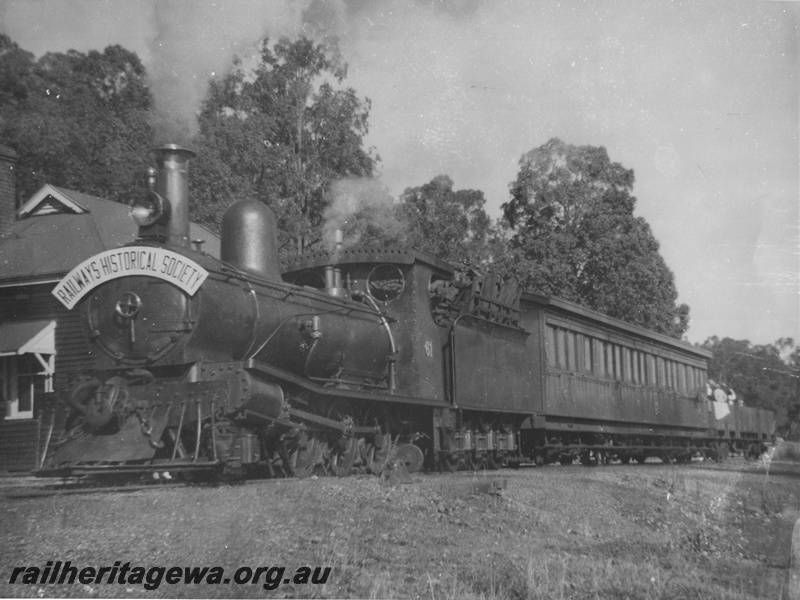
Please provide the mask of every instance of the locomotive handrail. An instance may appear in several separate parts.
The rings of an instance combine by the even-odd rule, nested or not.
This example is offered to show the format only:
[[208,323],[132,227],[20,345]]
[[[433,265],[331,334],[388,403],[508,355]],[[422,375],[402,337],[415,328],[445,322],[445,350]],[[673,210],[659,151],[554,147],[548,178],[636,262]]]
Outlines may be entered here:
[[245,281],[248,286],[248,294],[251,298],[254,309],[254,326],[253,326],[251,338],[248,344],[247,349],[242,356],[247,357],[256,341],[257,337],[257,328],[256,324],[260,322],[260,308],[255,290],[249,281]]
[[361,294],[362,298],[366,298],[368,300],[379,316],[386,330],[389,337],[391,349],[391,355],[388,362],[388,387],[392,390],[396,388],[395,373],[395,363],[397,355],[397,349],[392,331],[385,316],[378,307],[374,299],[368,294]]
[[296,313],[288,316],[281,321],[269,335],[266,340],[262,343],[256,351],[251,353],[248,351],[245,355],[245,360],[251,360],[266,348],[267,344],[271,341],[280,329],[287,323],[299,317],[314,316],[329,314],[334,314],[338,312],[348,312],[344,306],[343,308],[321,312],[307,313]]

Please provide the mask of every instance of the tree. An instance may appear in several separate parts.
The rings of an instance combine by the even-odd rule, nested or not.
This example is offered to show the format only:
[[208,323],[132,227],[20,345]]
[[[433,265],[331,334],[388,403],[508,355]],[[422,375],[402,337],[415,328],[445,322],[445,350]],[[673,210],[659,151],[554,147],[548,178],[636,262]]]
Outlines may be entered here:
[[445,260],[477,264],[485,262],[488,256],[488,246],[493,232],[491,220],[484,210],[485,200],[482,190],[453,190],[453,180],[446,175],[439,175],[424,185],[406,189],[400,197],[399,214],[406,224],[407,244]]
[[712,336],[702,343],[701,347],[714,353],[708,368],[709,377],[732,388],[748,405],[775,411],[778,416],[779,429],[787,429],[796,415],[794,406],[800,403],[798,396],[800,371],[794,368],[793,361],[798,349],[788,353],[794,346],[794,341],[790,338],[781,338],[773,344],[754,345],[747,340],[737,340]]
[[151,97],[145,81],[145,70],[137,55],[119,46],[109,46],[104,51],[49,53],[37,60],[6,36],[0,35],[0,130],[5,142],[18,152],[17,189],[21,198],[30,195],[46,182],[121,201],[139,193],[147,164],[151,135],[147,119]]
[[506,255],[498,258],[499,266],[529,289],[570,300],[612,316],[679,339],[688,328],[689,306],[676,304],[677,296],[673,274],[659,253],[659,245],[645,220],[633,215],[636,199],[632,195],[635,173],[611,161],[605,148],[569,145],[558,139],[552,140],[522,156],[517,180],[510,185],[511,200],[502,205],[509,241]]
[[238,59],[229,75],[212,82],[200,116],[200,133],[195,144],[200,152],[194,167],[194,218],[215,228],[225,207],[238,199],[252,198],[270,205],[278,216],[281,248],[284,252],[301,250],[320,239],[325,209],[331,201],[330,192],[332,183],[343,178],[371,176],[378,158],[363,148],[363,139],[368,131],[369,99],[359,99],[352,88],[337,89],[346,76],[346,69],[335,51],[304,38],[294,41],[284,38],[273,45],[266,39],[262,42],[259,61],[255,69],[246,69]]

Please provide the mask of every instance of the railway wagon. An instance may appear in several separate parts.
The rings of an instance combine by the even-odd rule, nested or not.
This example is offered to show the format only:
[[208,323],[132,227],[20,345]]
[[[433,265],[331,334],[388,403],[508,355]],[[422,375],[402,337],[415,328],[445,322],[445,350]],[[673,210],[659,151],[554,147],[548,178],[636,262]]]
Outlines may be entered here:
[[538,343],[531,344],[530,355],[538,357],[539,368],[533,414],[523,426],[523,454],[532,455],[538,461],[607,460],[615,457],[625,463],[633,459],[643,462],[649,455],[665,459],[686,460],[694,454],[721,457],[732,451],[760,454],[774,430],[774,414],[737,403],[718,402],[706,394],[708,352],[675,339],[625,323],[566,301],[526,293],[523,297],[523,321],[527,329],[538,332]]
[[391,461],[415,469],[496,468],[503,464],[645,459],[651,456],[682,461],[697,453],[720,456],[729,450],[757,450],[771,434],[772,415],[736,405],[713,406],[704,395],[708,354],[685,343],[626,324],[568,302],[524,292],[515,282],[469,268],[459,268],[424,253],[406,248],[349,248],[339,238],[328,248],[279,261],[274,214],[260,202],[236,202],[222,218],[221,261],[193,247],[188,237],[189,163],[194,153],[173,145],[155,150],[158,168],[150,173],[147,193],[131,204],[131,215],[140,227],[138,241],[85,260],[61,281],[52,292],[67,307],[81,312],[86,334],[94,346],[90,368],[72,375],[70,387],[59,391],[70,411],[67,433],[49,451],[41,476],[130,473],[159,475],[231,473],[304,476],[318,471],[345,475],[355,470],[379,472]]

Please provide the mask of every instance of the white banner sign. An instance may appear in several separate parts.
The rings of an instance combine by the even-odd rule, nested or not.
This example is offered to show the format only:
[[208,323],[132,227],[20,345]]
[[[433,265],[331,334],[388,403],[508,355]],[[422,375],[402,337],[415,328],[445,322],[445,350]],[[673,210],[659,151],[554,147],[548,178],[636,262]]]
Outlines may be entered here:
[[203,267],[183,255],[162,248],[143,246],[131,246],[106,251],[88,259],[76,267],[59,282],[51,293],[68,309],[72,309],[80,299],[93,289],[106,282],[124,276],[146,276],[155,277],[172,283],[191,296],[195,294],[209,274]]

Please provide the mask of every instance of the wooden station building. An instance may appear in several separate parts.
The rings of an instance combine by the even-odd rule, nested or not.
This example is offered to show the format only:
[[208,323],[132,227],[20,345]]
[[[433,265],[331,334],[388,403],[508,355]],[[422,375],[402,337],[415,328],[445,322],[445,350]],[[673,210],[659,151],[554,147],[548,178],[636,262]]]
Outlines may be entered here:
[[[91,349],[77,310],[68,311],[51,293],[56,283],[74,267],[95,254],[122,246],[135,240],[138,229],[125,204],[46,184],[26,201],[18,199],[15,186],[16,152],[0,144],[0,472],[27,472],[39,465],[49,423],[44,423],[42,395],[64,385],[71,375],[91,364]],[[191,223],[191,240],[204,240],[203,251],[219,257],[219,237],[201,226]]]

